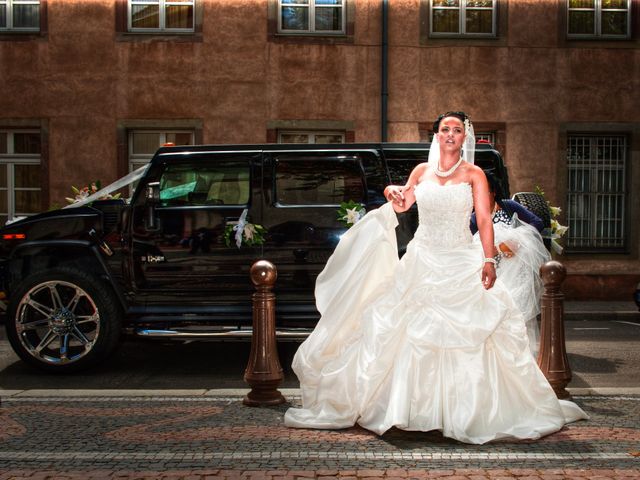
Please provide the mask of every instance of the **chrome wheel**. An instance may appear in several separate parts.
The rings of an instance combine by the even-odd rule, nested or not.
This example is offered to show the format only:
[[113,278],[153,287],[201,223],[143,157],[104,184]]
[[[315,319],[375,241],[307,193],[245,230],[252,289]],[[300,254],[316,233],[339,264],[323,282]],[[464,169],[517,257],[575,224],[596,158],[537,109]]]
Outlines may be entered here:
[[16,309],[16,333],[25,351],[40,362],[52,365],[61,365],[76,362],[91,352],[100,334],[100,314],[95,302],[87,292],[75,284],[59,280],[39,283],[28,290],[21,299]]

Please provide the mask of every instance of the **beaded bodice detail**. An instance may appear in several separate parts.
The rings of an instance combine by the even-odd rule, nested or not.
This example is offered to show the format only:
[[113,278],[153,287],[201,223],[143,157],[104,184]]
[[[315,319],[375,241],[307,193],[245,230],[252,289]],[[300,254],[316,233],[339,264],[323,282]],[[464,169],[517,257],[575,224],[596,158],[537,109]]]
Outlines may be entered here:
[[473,201],[471,185],[466,183],[443,185],[425,181],[415,186],[415,195],[418,207],[419,219],[419,225],[414,238],[429,247],[436,248],[451,248],[471,243],[472,239],[470,228],[470,218],[473,205]]

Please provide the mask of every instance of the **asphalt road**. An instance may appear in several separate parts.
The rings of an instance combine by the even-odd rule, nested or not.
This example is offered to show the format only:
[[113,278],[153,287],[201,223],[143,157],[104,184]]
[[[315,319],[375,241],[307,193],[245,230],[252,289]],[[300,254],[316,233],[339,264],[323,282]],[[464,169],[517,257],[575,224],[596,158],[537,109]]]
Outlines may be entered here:
[[[88,371],[67,375],[44,374],[26,365],[13,353],[2,327],[0,334],[0,390],[55,389],[199,389],[246,388],[243,377],[250,350],[250,342],[196,342],[186,343],[162,342],[132,337],[127,337],[115,354],[106,362]],[[599,388],[615,387],[620,388],[640,388],[640,323],[619,321],[566,321],[565,326],[568,353],[573,375],[569,387],[580,388],[584,387]],[[279,343],[279,357],[286,376],[281,388],[297,388],[299,383],[289,367],[298,344],[294,342]]]

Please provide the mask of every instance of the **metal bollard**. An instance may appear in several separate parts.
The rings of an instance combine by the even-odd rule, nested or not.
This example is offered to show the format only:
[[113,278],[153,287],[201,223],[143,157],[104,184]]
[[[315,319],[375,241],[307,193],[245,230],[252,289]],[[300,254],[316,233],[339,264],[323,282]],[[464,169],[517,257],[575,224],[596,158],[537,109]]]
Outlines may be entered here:
[[566,350],[564,330],[563,305],[564,296],[561,292],[560,287],[566,276],[566,269],[560,262],[552,260],[541,266],[540,272],[545,289],[541,301],[541,342],[537,361],[538,365],[551,385],[558,398],[563,399],[572,398],[566,388],[572,377]]
[[275,294],[271,291],[277,278],[277,269],[272,263],[265,260],[259,260],[253,264],[250,270],[251,279],[257,290],[252,296],[253,310],[253,328],[251,350],[244,376],[244,380],[251,386],[251,390],[243,399],[244,404],[250,406],[277,405],[286,401],[282,394],[277,390],[277,386],[283,381],[284,375],[279,360],[277,349],[275,333]]

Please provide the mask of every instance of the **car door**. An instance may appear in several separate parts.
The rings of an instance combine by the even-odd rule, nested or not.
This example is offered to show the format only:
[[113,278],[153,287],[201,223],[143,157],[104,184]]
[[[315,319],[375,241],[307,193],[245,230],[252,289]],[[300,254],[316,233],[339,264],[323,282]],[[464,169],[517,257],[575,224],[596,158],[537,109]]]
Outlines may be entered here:
[[[398,146],[382,149],[392,184],[399,185],[405,185],[413,169],[419,164],[427,161],[428,155],[428,151],[425,145],[414,147],[408,145],[404,147]],[[413,237],[418,225],[418,216],[417,205],[414,204],[408,211],[397,215],[399,224],[396,230],[396,235],[399,254],[403,255],[406,250],[406,246]]]
[[337,212],[341,202],[355,201],[370,209],[384,202],[380,186],[384,181],[381,176],[384,172],[376,151],[322,150],[315,151],[307,150],[284,150],[265,152],[263,186],[265,198],[263,222],[269,233],[264,248],[264,256],[275,264],[278,270],[276,294],[279,308],[279,321],[281,325],[304,326],[306,321],[317,316],[314,306],[313,292],[317,275],[324,267],[340,238],[347,231],[347,226],[339,221]]
[[194,306],[205,307],[212,304],[246,302],[252,290],[249,274],[250,265],[260,256],[260,248],[246,247],[238,248],[235,244],[234,232],[228,232],[246,209],[247,222],[260,218],[259,194],[255,190],[259,186],[261,153],[256,151],[242,152],[200,152],[196,154],[168,156],[162,165],[149,173],[146,183],[159,182],[159,201],[153,209],[156,219],[154,228],[149,228],[149,206],[141,199],[134,208],[132,223],[132,259],[134,283],[138,296],[144,298],[147,304],[156,305],[179,304],[182,311],[187,312]]

